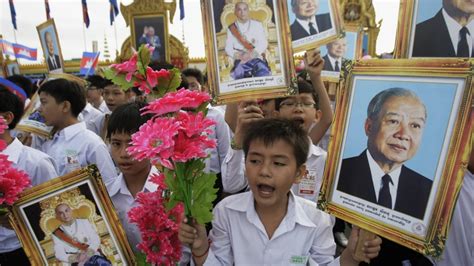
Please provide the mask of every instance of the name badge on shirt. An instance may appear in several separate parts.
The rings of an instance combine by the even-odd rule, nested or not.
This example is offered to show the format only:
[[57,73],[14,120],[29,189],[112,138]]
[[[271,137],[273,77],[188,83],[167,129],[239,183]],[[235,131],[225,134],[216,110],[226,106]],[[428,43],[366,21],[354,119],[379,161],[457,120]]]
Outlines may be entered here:
[[78,153],[77,151],[73,150],[65,150],[65,166],[67,170],[65,171],[70,172],[81,168],[81,166],[79,162]]
[[291,256],[290,261],[290,265],[306,265],[308,261],[308,256],[301,256],[293,255],[295,256]]
[[302,178],[299,184],[298,194],[301,195],[312,195],[315,193],[316,185],[316,177],[315,175],[311,175],[307,169],[305,173],[305,174]]

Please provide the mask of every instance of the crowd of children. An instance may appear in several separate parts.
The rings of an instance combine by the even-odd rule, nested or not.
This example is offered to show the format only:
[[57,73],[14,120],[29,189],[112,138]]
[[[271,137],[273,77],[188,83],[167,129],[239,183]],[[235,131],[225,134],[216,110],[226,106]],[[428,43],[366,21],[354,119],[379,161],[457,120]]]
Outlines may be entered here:
[[[209,152],[205,171],[217,173],[219,193],[211,229],[185,218],[180,225],[179,236],[185,250],[181,264],[216,265],[356,265],[367,263],[371,265],[474,265],[474,256],[472,202],[474,157],[472,153],[454,216],[446,251],[442,260],[433,260],[380,237],[364,242],[363,259],[354,255],[360,230],[317,209],[315,202],[321,187],[327,152],[318,145],[330,126],[333,118],[331,103],[321,78],[324,62],[318,51],[308,51],[304,59],[309,79],[298,78],[298,94],[284,98],[270,99],[260,102],[249,100],[223,108],[210,106],[207,116],[216,122],[212,136],[217,142],[217,147]],[[138,251],[136,246],[141,240],[137,226],[129,222],[127,212],[136,205],[136,196],[139,192],[156,190],[156,186],[148,177],[160,171],[147,160],[139,161],[133,159],[127,152],[133,134],[151,117],[139,113],[146,104],[146,98],[134,87],[126,91],[100,76],[87,77],[88,84],[86,88],[74,81],[61,78],[45,81],[37,90],[40,101],[39,110],[47,125],[53,128],[50,138],[32,137],[31,148],[10,134],[22,116],[26,103],[0,84],[0,114],[8,123],[8,129],[0,137],[9,145],[4,152],[16,167],[28,172],[33,186],[91,164],[97,165],[133,251]],[[0,220],[0,265],[29,265],[18,239],[6,218],[2,216]],[[206,91],[203,74],[198,69],[187,69],[183,72],[183,88]],[[32,84],[19,75],[10,79],[23,88],[29,97],[33,95]],[[339,233],[350,238],[335,241],[334,233]]]

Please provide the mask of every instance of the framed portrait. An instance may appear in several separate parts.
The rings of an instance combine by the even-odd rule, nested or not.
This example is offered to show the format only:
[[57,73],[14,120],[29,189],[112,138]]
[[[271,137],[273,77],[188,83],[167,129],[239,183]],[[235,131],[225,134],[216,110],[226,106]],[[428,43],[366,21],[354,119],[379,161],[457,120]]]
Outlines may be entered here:
[[45,22],[37,26],[37,30],[45,59],[45,63],[47,67],[49,73],[64,73],[64,63],[60,43],[55,25],[54,19],[50,19]]
[[340,37],[342,33],[343,23],[338,0],[286,0],[288,12],[288,22],[290,25],[290,29],[293,51],[295,52],[299,52],[315,48],[335,40]]
[[219,1],[201,0],[205,37],[208,42],[206,46],[206,53],[208,65],[208,75],[209,85],[213,95],[214,103],[223,104],[250,98],[269,98],[282,97],[296,92],[295,74],[292,53],[290,45],[289,32],[283,1],[271,1],[251,0],[244,2],[236,0],[230,1]]
[[[474,46],[473,48],[474,36],[472,33],[474,29],[472,18],[474,14],[474,3],[468,2],[461,4],[457,4],[458,0],[402,0],[400,3],[400,8],[395,49],[395,58],[407,58],[422,57],[426,58],[441,57],[473,57],[474,53]],[[466,14],[472,15],[465,21]]]
[[136,51],[143,44],[152,46],[154,49],[151,60],[160,62],[165,61],[169,62],[170,61],[168,26],[168,20],[166,15],[138,15],[132,17],[131,24],[132,38],[132,42]]
[[19,65],[17,62],[9,62],[11,63],[7,63],[6,67],[7,71],[7,76],[18,75],[20,74],[20,70]]
[[340,77],[340,72],[343,68],[345,64],[349,61],[360,59],[362,56],[363,49],[362,45],[363,41],[363,36],[362,31],[355,29],[351,31],[349,30],[344,33],[342,37],[337,39],[330,42],[325,45],[321,46],[321,55],[325,61],[324,63],[323,70],[321,74],[323,79],[331,81],[338,82]]
[[96,166],[92,165],[85,168],[54,179],[35,187],[25,190],[18,201],[13,205],[11,221],[25,251],[33,265],[61,265],[61,263],[85,263],[93,261],[97,263],[108,261],[113,265],[134,265],[134,257],[125,234]]
[[470,149],[468,140],[471,134],[472,123],[468,119],[473,96],[472,85],[473,66],[468,60],[446,59],[420,60],[388,59],[356,61],[350,73],[336,110],[328,156],[323,183],[318,201],[319,207],[346,221],[419,252],[435,257],[441,254],[449,227],[449,223],[468,159]]

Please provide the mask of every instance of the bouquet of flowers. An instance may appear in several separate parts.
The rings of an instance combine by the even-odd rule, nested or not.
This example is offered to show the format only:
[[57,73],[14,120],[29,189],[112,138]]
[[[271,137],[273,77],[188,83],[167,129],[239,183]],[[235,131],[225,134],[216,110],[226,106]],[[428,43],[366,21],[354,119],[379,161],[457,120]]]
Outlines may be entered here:
[[[0,153],[0,215],[5,215],[8,211],[7,205],[11,206],[18,198],[20,193],[26,188],[30,185],[30,180],[28,176],[25,172],[18,170],[13,167],[11,162],[8,160],[8,156],[2,153]],[[0,115],[0,134],[2,134],[7,127],[5,120]],[[3,140],[0,140],[0,152],[4,150],[7,145]]]
[[161,173],[151,180],[160,186],[156,192],[142,193],[136,198],[140,205],[130,211],[129,216],[138,226],[141,232],[142,240],[138,247],[145,253],[147,262],[158,265],[175,263],[179,260],[181,253],[180,243],[177,236],[181,215],[183,211],[189,220],[193,219],[202,224],[212,221],[212,203],[216,196],[217,189],[213,188],[216,180],[215,174],[204,173],[205,165],[204,161],[209,155],[207,151],[216,147],[216,141],[209,138],[214,124],[213,120],[206,118],[208,104],[211,98],[207,93],[181,89],[177,90],[182,78],[178,69],[166,70],[154,70],[148,66],[153,48],[141,46],[131,59],[123,63],[113,65],[104,71],[105,77],[125,89],[135,86],[146,94],[150,94],[157,99],[143,109],[143,114],[154,114],[153,118],[148,121],[132,136],[132,143],[128,151],[136,160],[150,159],[152,163],[160,165],[164,167]]

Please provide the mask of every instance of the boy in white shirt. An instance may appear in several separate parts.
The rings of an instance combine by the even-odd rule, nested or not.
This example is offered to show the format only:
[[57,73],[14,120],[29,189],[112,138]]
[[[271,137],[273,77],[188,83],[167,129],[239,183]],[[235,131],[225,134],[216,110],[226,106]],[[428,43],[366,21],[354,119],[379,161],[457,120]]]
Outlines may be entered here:
[[137,245],[141,240],[139,228],[134,224],[129,222],[128,211],[137,205],[135,200],[138,192],[154,192],[158,186],[149,180],[152,175],[160,172],[147,160],[137,161],[127,153],[127,149],[130,145],[131,139],[131,135],[138,131],[140,126],[153,116],[149,114],[141,116],[139,110],[147,105],[144,103],[135,102],[137,103],[130,103],[117,107],[112,113],[110,117],[107,129],[107,139],[110,144],[110,151],[113,159],[122,173],[111,183],[107,187],[108,191],[122,224],[132,248],[134,252],[138,252]]
[[[349,247],[343,251],[340,257],[334,260],[336,246],[332,234],[332,226],[329,215],[317,209],[315,203],[294,195],[291,189],[292,185],[299,182],[306,170],[305,165],[309,150],[310,141],[306,133],[297,123],[284,119],[263,119],[248,125],[247,132],[242,143],[245,156],[245,171],[251,191],[227,197],[217,205],[214,211],[213,227],[208,238],[204,226],[196,224],[188,225],[186,219],[180,224],[179,237],[182,242],[191,246],[193,260],[196,265],[249,265],[298,264],[305,265],[315,263],[322,265],[358,265],[359,261],[354,258],[354,251],[359,229],[353,229]],[[378,237],[373,240],[365,242],[364,252],[366,261],[376,257],[380,248],[381,239]]]
[[[0,85],[0,114],[5,120],[8,125],[8,129],[5,129],[4,133],[0,135],[0,139],[4,140],[9,145],[1,152],[9,157],[7,159],[13,163],[13,167],[25,171],[28,175],[31,181],[31,185],[35,186],[54,178],[58,176],[56,172],[54,162],[52,158],[42,152],[24,145],[16,138],[12,138],[10,134],[10,130],[14,129],[16,125],[22,117],[24,109],[24,105],[21,100],[4,86]],[[13,262],[28,266],[29,262],[21,246],[19,240],[15,233],[12,229],[6,216],[0,216],[0,265],[6,265]]]
[[60,176],[91,164],[96,164],[100,172],[105,183],[111,182],[117,175],[112,159],[104,142],[96,135],[87,129],[84,122],[79,122],[77,117],[86,105],[85,93],[83,89],[78,83],[64,79],[57,79],[46,82],[38,89],[41,104],[39,110],[44,119],[47,126],[53,126],[54,135],[39,146],[39,149],[52,157],[55,161],[57,165],[57,171]]

